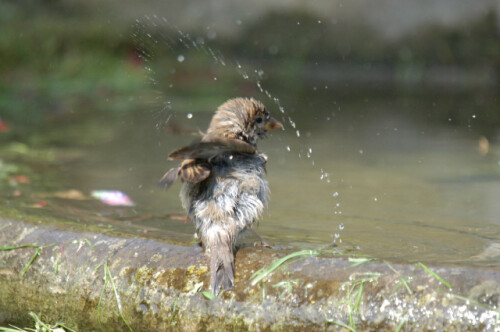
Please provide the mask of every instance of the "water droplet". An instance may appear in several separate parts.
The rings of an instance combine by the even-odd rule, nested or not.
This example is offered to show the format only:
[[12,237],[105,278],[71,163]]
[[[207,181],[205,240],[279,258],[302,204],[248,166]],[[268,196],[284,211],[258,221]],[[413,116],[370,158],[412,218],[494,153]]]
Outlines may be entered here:
[[[286,147],[287,151],[289,151],[290,153],[291,149],[290,146],[288,146]],[[500,163],[500,162],[499,161],[499,163]]]
[[233,159],[233,155],[230,155],[229,158],[229,160],[232,160]]
[[194,116],[190,113],[188,113],[187,116],[188,119],[190,119]]
[[217,77],[212,78],[216,81],[217,79]]
[[378,198],[376,197],[374,197],[374,202],[377,202],[378,200]]
[[340,207],[340,203],[336,203],[336,207]]
[[177,58],[177,61],[181,63],[185,60],[185,57],[183,55],[179,55]]
[[360,154],[363,154],[364,152],[361,148],[359,151]]
[[309,153],[312,153],[312,148],[309,148],[308,152],[309,150]]
[[448,121],[451,122],[452,120],[452,118],[448,118]]
[[322,23],[321,20],[316,21],[319,23],[317,24],[321,24]]
[[339,195],[339,193],[337,192],[335,192],[331,195],[334,197],[338,197]]
[[298,129],[296,132],[297,137],[300,137],[300,132]]
[[342,230],[344,229],[344,224],[342,223],[339,224],[339,229]]
[[474,115],[473,113],[472,118],[475,119],[476,117],[475,113]]

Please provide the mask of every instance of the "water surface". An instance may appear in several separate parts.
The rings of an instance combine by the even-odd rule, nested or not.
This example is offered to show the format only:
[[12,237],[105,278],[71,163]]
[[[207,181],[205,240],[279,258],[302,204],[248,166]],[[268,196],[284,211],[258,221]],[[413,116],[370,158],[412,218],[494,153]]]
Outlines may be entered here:
[[[394,94],[380,95],[367,99],[360,93],[357,97],[344,99],[333,91],[312,92],[307,86],[296,95],[280,99],[287,113],[282,114],[272,100],[260,96],[274,115],[286,124],[286,130],[272,133],[258,145],[268,156],[268,177],[272,193],[269,209],[256,229],[277,247],[316,248],[336,243],[341,250],[388,260],[498,267],[500,251],[500,154],[492,142],[486,154],[479,149],[480,130],[475,130],[473,118],[464,124],[454,124],[456,113],[440,121],[429,114],[425,104],[412,104]],[[117,118],[98,117],[94,130],[81,131],[84,136],[95,130],[102,139],[96,144],[81,144],[69,141],[64,147],[47,146],[58,151],[72,151],[73,157],[40,170],[44,180],[36,181],[23,197],[15,197],[6,189],[3,195],[9,207],[20,209],[33,215],[53,216],[67,220],[69,228],[76,224],[94,226],[99,230],[109,228],[133,236],[150,237],[189,245],[192,241],[193,227],[179,218],[183,213],[178,196],[180,182],[167,191],[157,187],[157,182],[164,172],[176,164],[165,158],[170,151],[194,140],[196,131],[206,129],[215,105],[210,105],[202,111],[193,110],[188,118],[186,110],[176,110],[174,105],[167,127],[157,126],[158,120],[150,110],[143,110]],[[95,189],[111,189],[124,191],[138,204],[134,207],[109,207],[96,201],[63,199],[42,195],[75,188],[87,195]],[[46,207],[34,208],[31,204],[42,199],[49,203]],[[53,124],[49,131],[62,130],[62,125]],[[439,102],[439,97],[429,94],[426,99]],[[481,109],[476,109],[463,111],[481,115]],[[248,235],[244,241],[250,243],[255,240]],[[230,96],[220,96],[220,103]],[[79,124],[72,124],[77,131]]]

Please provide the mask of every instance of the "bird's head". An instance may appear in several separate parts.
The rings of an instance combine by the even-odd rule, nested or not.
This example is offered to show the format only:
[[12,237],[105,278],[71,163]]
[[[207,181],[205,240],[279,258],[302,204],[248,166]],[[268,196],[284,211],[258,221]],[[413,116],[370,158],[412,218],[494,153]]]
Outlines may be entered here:
[[234,98],[226,102],[219,107],[213,117],[207,132],[206,137],[215,138],[237,139],[242,140],[254,146],[259,138],[265,137],[268,130],[278,129],[283,128],[282,124],[271,116],[262,103],[252,98]]

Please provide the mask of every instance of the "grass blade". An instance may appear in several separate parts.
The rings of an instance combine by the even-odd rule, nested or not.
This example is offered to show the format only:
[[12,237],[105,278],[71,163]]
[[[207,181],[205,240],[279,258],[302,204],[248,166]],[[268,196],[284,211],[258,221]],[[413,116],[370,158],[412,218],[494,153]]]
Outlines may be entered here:
[[408,284],[407,280],[403,279],[404,278],[399,278],[400,281],[406,289],[411,296],[413,293],[411,289]]
[[449,283],[441,277],[436,273],[431,270],[421,262],[418,262],[419,265],[429,274],[441,283],[449,288],[452,288],[451,284]]
[[254,286],[260,281],[273,272],[283,264],[289,260],[295,258],[303,259],[309,257],[316,256],[322,253],[318,250],[303,250],[301,251],[295,252],[284,257],[272,263],[269,267],[260,269],[254,273],[251,277],[252,280],[251,285]]
[[17,249],[31,247],[40,247],[39,245],[33,244],[22,244],[24,245],[12,246],[8,246],[0,247],[0,251],[5,251]]
[[110,283],[112,286],[117,304],[119,314],[123,321],[130,331],[134,331],[133,330],[128,323],[123,314],[122,309],[120,298],[115,284],[107,263],[104,266],[105,271],[108,275]]
[[402,328],[406,322],[407,321],[407,317],[406,316],[404,317],[403,318],[398,325],[395,331],[396,332],[400,332]]
[[0,332],[18,332],[23,331],[21,332],[26,332],[28,331],[24,330],[12,325],[8,325],[12,327],[13,328],[4,327],[0,327]]
[[216,296],[210,291],[204,291],[203,290],[202,295],[209,300],[212,300],[216,298]]
[[359,311],[359,306],[361,303],[363,293],[364,289],[364,282],[360,284],[358,291],[357,297],[354,303],[354,305],[353,307],[354,311]]
[[352,268],[362,265],[374,260],[374,258],[348,258],[349,262],[353,262],[354,263],[350,265],[344,268],[347,269],[345,270]]
[[340,321],[337,321],[327,320],[327,323],[338,325],[342,327],[351,331],[352,332],[357,332],[356,329]]
[[177,304],[179,297],[177,296],[174,302],[172,311],[171,312],[170,316],[168,320],[168,325],[171,326],[176,324],[172,324],[173,319],[176,313],[177,308]]
[[[103,298],[104,292],[106,288],[108,283],[108,279],[107,274],[105,268],[104,271],[104,281],[103,286],[101,290],[101,292],[98,303],[98,320],[100,323],[101,319],[102,313],[102,308],[101,303]],[[108,263],[103,263],[106,264]],[[99,266],[101,265],[100,263]]]
[[24,267],[20,274],[21,276],[25,276],[24,275],[32,264],[40,254],[42,250],[42,247],[38,247],[36,251],[33,256],[32,256],[30,260]]
[[500,313],[500,308],[496,308],[480,302],[473,299],[458,295],[459,294],[450,293],[446,293],[448,294],[463,301],[472,303],[478,306],[485,308],[485,309],[499,313]]

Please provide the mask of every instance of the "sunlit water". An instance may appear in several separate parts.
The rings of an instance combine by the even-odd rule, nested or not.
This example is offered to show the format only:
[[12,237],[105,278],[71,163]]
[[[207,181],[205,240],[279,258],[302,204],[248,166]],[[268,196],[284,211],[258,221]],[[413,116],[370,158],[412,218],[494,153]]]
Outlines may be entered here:
[[[500,255],[500,157],[493,146],[486,156],[479,152],[477,135],[457,126],[431,124],[399,115],[398,103],[380,98],[375,104],[393,105],[393,109],[381,112],[370,112],[373,106],[350,102],[342,103],[342,108],[305,103],[289,104],[285,99],[284,104],[293,109],[297,128],[287,125],[287,130],[271,133],[267,139],[259,143],[259,148],[268,155],[268,178],[272,192],[270,206],[256,230],[277,247],[302,248],[316,248],[336,243],[340,250],[389,260],[488,266],[497,266]],[[170,219],[168,215],[183,214],[179,198],[180,182],[166,192],[156,186],[164,172],[176,164],[166,159],[169,152],[192,141],[191,132],[207,128],[212,112],[174,113],[168,124],[178,126],[186,135],[173,134],[166,130],[156,130],[150,113],[143,112],[123,117],[121,121],[112,123],[115,135],[98,146],[80,149],[83,157],[78,161],[57,170],[56,189],[77,189],[87,194],[94,189],[118,189],[128,194],[138,205],[131,208],[109,208],[97,202],[83,202],[59,199],[50,201],[45,210],[51,214],[82,223],[98,223],[131,234],[189,244],[193,233],[192,224]],[[263,100],[275,116],[282,117],[276,106],[264,96]],[[23,208],[31,213],[45,213],[44,209]],[[317,97],[328,101],[328,94]],[[244,241],[255,241],[249,234]],[[301,136],[297,138],[296,129],[300,129]],[[10,198],[11,205],[16,206],[14,198]]]

